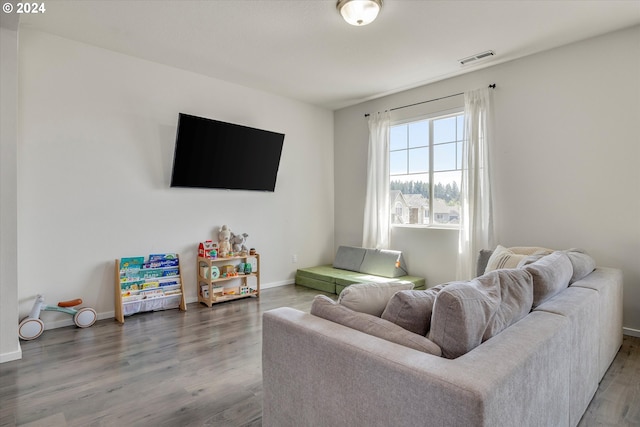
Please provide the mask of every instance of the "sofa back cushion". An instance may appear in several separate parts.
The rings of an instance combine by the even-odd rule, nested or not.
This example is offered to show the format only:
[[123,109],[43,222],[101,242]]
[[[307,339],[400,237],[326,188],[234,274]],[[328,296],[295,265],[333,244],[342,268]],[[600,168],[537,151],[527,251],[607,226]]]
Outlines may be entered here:
[[366,249],[365,255],[359,270],[362,273],[392,278],[403,276],[408,274],[404,259],[401,251],[373,249]]
[[527,315],[531,309],[533,300],[533,287],[531,274],[521,269],[501,269],[486,274],[468,282],[452,282],[446,286],[437,294],[433,308],[429,338],[441,348],[443,357],[452,359],[463,355]]
[[571,284],[582,279],[595,270],[596,266],[595,260],[583,250],[574,248],[565,251],[571,262],[573,270],[572,276],[569,282]]
[[337,250],[333,265],[333,267],[341,269],[359,272],[363,260],[365,255],[366,249],[360,247],[344,246],[340,246]]
[[430,328],[433,307],[437,293],[446,285],[440,285],[424,290],[406,290],[395,293],[389,301],[381,317],[408,330],[417,334],[425,336]]
[[557,251],[523,267],[524,270],[529,272],[533,278],[533,307],[537,307],[567,287],[573,274],[573,268],[570,260],[566,253]]
[[319,295],[314,298],[311,309],[311,314],[351,328],[376,337],[417,350],[438,356],[441,356],[441,350],[437,345],[425,337],[406,330],[386,320],[364,313],[356,312],[343,305],[338,304],[329,298],[323,295]]
[[414,286],[413,282],[404,281],[386,282],[363,283],[351,285],[345,288],[340,294],[337,302],[357,312],[361,312],[380,317],[385,309],[389,301],[396,292],[404,290],[411,290]]

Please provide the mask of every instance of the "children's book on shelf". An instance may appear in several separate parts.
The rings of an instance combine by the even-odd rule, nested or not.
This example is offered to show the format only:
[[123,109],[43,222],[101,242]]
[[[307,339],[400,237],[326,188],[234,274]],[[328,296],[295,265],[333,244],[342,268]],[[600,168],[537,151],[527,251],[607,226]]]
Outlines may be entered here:
[[123,257],[116,260],[115,279],[115,319],[124,324],[124,317],[140,312],[163,310],[175,308],[186,310],[186,305],[181,278],[178,254],[174,253],[156,253],[146,256]]
[[166,253],[164,254],[151,254],[148,258],[142,257],[124,257],[120,259],[119,276],[121,294],[123,298],[123,302],[136,301],[140,299],[156,298],[162,296],[177,295],[181,294],[179,262],[177,254],[173,253]]

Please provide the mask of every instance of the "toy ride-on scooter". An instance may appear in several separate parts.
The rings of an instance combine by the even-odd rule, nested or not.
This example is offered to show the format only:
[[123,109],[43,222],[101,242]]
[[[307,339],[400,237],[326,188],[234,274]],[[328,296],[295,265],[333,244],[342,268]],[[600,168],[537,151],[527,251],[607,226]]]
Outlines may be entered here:
[[71,315],[76,326],[83,328],[89,327],[93,325],[97,318],[96,310],[86,307],[78,309],[73,308],[83,303],[81,299],[77,299],[59,302],[57,306],[44,305],[44,297],[41,295],[37,295],[32,308],[28,316],[19,323],[19,337],[24,340],[32,340],[40,336],[44,330],[44,323],[39,319],[41,311],[53,311],[62,312]]

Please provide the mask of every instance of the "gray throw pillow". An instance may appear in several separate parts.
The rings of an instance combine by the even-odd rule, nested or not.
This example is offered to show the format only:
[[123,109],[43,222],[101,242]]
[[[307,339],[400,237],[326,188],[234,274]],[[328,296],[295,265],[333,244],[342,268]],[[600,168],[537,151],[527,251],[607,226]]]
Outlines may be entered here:
[[499,269],[467,282],[452,282],[438,293],[434,302],[430,331],[428,337],[441,348],[443,356],[451,359],[456,358],[466,353],[526,316],[530,311],[533,299],[532,275],[521,269]]
[[395,293],[402,290],[410,290],[414,287],[413,283],[406,281],[391,281],[387,282],[380,282],[365,283],[350,285],[341,292],[337,302],[355,311],[369,314],[380,317],[384,310],[388,302]]
[[483,275],[486,269],[489,260],[494,251],[489,249],[482,249],[479,253],[476,266],[476,277]]
[[533,277],[533,307],[536,307],[552,297],[567,287],[573,274],[573,268],[570,260],[566,253],[557,251],[523,267],[524,270],[529,272]]
[[441,356],[441,350],[437,345],[425,337],[408,331],[386,320],[364,313],[356,312],[340,304],[323,295],[319,295],[314,298],[311,309],[311,314],[379,338],[420,351],[437,356]]
[[445,285],[439,285],[425,290],[406,290],[395,293],[389,301],[381,317],[409,331],[425,336],[430,328],[433,305],[437,294]]

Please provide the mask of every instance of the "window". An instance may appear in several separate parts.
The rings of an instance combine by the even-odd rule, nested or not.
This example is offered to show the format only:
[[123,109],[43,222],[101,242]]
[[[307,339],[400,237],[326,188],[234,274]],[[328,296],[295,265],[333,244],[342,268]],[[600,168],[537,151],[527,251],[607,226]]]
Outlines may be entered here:
[[461,169],[464,115],[459,111],[452,114],[393,125],[390,129],[390,188],[392,195],[392,203],[396,204],[398,193],[402,197],[409,212],[406,221],[400,220],[397,212],[392,209],[391,224],[407,223],[411,224],[459,226]]
[[402,203],[396,203],[396,215],[400,217],[402,217],[403,213]]

